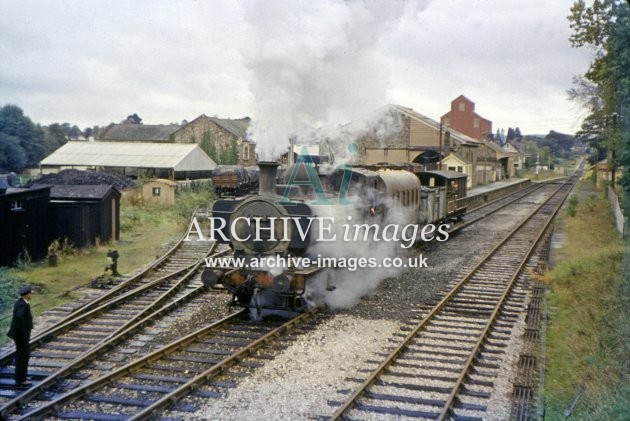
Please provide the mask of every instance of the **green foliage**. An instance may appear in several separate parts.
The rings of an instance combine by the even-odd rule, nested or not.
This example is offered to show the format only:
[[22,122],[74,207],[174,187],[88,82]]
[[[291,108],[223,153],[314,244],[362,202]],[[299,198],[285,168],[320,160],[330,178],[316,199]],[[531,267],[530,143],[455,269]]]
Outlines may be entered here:
[[215,199],[213,189],[207,188],[209,189],[199,189],[195,191],[192,190],[182,191],[177,195],[175,203],[175,211],[180,218],[187,220],[196,208],[209,208]]
[[5,334],[8,330],[11,318],[13,304],[18,295],[18,290],[24,284],[18,277],[14,276],[13,271],[9,269],[0,267],[0,289],[2,290],[2,294],[0,294],[0,345],[6,342],[6,338]]
[[212,160],[218,163],[219,160],[217,154],[217,150],[215,145],[212,139],[211,133],[208,131],[204,131],[201,142],[200,146]]
[[236,140],[232,139],[229,146],[221,150],[219,159],[219,163],[225,165],[233,165],[238,164],[238,146]]
[[[626,419],[630,409],[629,393],[630,387],[626,379],[630,377],[630,326],[627,322],[630,308],[630,256],[619,238],[613,225],[609,205],[603,196],[590,193],[589,199],[580,206],[580,218],[565,218],[567,225],[567,238],[562,247],[554,252],[562,257],[549,274],[550,287],[549,302],[550,317],[547,332],[545,369],[545,414],[548,419],[564,419],[564,413],[575,397],[578,390],[582,387],[584,391],[575,408],[571,418],[589,420]],[[590,183],[584,183],[580,189],[590,191],[595,187]],[[593,212],[582,212],[589,206],[593,207]]]
[[[41,126],[32,122],[29,117],[25,116],[22,109],[15,105],[6,105],[0,108],[0,172],[14,171],[18,173],[28,167],[36,167],[41,160],[67,142],[68,139],[78,139],[83,133],[78,126],[67,123],[60,124],[56,123],[46,126]],[[86,129],[86,133],[92,134],[94,129]]]
[[[630,155],[628,151],[630,144],[630,52],[628,48],[630,44],[630,2],[618,0],[596,0],[588,7],[583,0],[578,0],[573,4],[569,18],[570,25],[574,32],[569,39],[574,47],[587,46],[596,50],[595,56],[584,78],[577,78],[575,88],[569,92],[571,98],[578,100],[590,113],[584,121],[579,135],[595,135],[596,147],[610,151],[609,164],[613,170],[620,165],[630,168]],[[625,173],[622,182],[626,191],[630,191],[630,174]]]
[[27,166],[27,155],[20,143],[20,139],[14,136],[5,134],[0,132],[0,172],[9,171],[13,171],[18,172]]
[[24,168],[28,166],[35,166],[45,156],[46,151],[43,145],[43,131],[32,122],[29,118],[25,116],[20,108],[14,105],[6,105],[0,109],[0,143],[5,146],[0,148],[0,163],[4,163],[4,170],[9,171],[19,172]]
[[575,217],[577,212],[577,208],[579,201],[577,196],[576,195],[572,195],[568,200],[566,210],[568,215],[572,217]]

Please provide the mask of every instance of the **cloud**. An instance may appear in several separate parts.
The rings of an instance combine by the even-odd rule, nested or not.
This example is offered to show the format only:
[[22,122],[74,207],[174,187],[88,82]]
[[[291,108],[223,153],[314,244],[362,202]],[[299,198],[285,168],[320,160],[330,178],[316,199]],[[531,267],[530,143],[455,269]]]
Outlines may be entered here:
[[572,0],[522,2],[493,0],[463,1],[320,1],[186,1],[84,2],[30,0],[4,3],[0,21],[0,100],[19,105],[35,122],[47,123],[67,121],[82,127],[122,120],[127,114],[136,112],[148,123],[164,123],[194,118],[202,113],[234,118],[248,115],[263,120],[282,115],[291,122],[288,128],[354,118],[365,110],[393,102],[409,106],[436,119],[448,110],[451,99],[463,93],[477,103],[478,113],[494,121],[495,126],[519,125],[524,132],[553,128],[568,129],[575,123],[565,92],[571,85],[571,76],[584,72],[590,60],[589,51],[571,49],[567,40],[570,33],[566,19]]

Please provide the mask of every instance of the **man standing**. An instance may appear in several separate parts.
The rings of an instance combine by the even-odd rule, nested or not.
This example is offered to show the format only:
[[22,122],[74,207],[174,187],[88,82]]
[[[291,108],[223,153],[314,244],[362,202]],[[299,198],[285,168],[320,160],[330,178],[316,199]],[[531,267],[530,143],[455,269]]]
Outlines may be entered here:
[[32,315],[30,307],[30,303],[32,296],[32,287],[27,285],[18,290],[21,297],[15,302],[12,319],[8,336],[12,338],[15,343],[16,348],[15,361],[15,379],[16,387],[21,388],[27,388],[33,384],[27,380],[28,363],[30,356],[30,337],[33,326]]

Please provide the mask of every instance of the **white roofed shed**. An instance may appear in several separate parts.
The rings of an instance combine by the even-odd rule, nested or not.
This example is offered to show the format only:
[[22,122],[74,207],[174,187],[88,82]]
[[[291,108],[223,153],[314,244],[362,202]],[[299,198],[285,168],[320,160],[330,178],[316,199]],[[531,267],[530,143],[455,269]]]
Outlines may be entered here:
[[39,163],[42,168],[49,167],[67,168],[71,167],[104,168],[135,168],[144,169],[167,170],[177,173],[204,172],[213,170],[218,165],[196,144],[129,142],[86,142],[70,141],[55,151]]

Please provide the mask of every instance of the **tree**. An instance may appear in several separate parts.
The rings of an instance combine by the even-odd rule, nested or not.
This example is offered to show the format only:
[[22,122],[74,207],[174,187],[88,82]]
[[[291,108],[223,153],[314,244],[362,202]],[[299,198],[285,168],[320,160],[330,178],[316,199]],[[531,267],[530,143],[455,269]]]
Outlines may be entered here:
[[200,145],[200,146],[212,160],[218,163],[217,149],[215,145],[212,140],[211,133],[208,131],[204,131]]
[[[630,53],[627,48],[630,43],[630,2],[623,3],[619,0],[595,0],[591,6],[587,6],[583,0],[578,0],[573,4],[569,17],[570,25],[574,32],[570,37],[571,45],[577,48],[587,46],[596,49],[596,55],[585,75],[574,80],[575,86],[569,93],[570,97],[576,100],[586,108],[589,113],[577,135],[584,137],[589,136],[597,140],[597,147],[609,150],[609,166],[612,172],[612,182],[615,183],[615,172],[620,163],[630,169],[630,153],[627,152],[630,145]],[[630,192],[630,175],[626,172],[623,181],[626,190]]]
[[20,172],[26,165],[27,159],[25,151],[21,146],[18,138],[4,133],[0,133],[0,173],[9,172]]
[[55,123],[43,128],[44,134],[44,146],[48,155],[50,153],[57,149],[68,141],[66,134],[62,126],[57,123]]
[[504,143],[501,135],[500,130],[498,127],[494,138],[494,139],[498,144],[503,145]]
[[509,141],[514,140],[515,136],[515,133],[514,129],[510,127],[508,130],[506,138],[506,142]]
[[[1,140],[5,143],[4,152],[10,154],[0,158],[4,163],[11,163],[11,171],[18,172],[29,166],[36,166],[39,162],[46,154],[46,150],[43,144],[43,131],[28,118],[18,106],[12,105],[6,105],[0,109],[0,133],[4,135]],[[18,153],[16,148],[20,148],[23,153]]]
[[519,141],[523,140],[522,139],[522,135],[519,127],[516,127],[514,131],[514,140]]
[[128,116],[127,117],[123,122],[123,123],[132,124],[142,124],[142,118],[139,117],[137,113],[135,113]]

